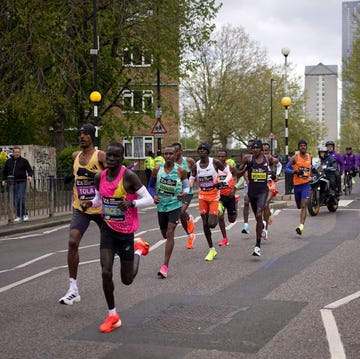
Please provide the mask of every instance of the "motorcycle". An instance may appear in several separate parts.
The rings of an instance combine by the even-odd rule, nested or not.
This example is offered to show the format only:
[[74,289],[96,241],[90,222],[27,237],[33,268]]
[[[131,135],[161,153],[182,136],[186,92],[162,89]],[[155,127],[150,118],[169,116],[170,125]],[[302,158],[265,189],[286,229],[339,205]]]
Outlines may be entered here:
[[312,172],[310,183],[311,188],[311,192],[310,199],[307,206],[309,214],[312,216],[316,216],[319,212],[321,206],[326,206],[330,212],[335,212],[338,208],[339,197],[337,194],[335,189],[331,188],[330,181],[326,176],[323,169]]

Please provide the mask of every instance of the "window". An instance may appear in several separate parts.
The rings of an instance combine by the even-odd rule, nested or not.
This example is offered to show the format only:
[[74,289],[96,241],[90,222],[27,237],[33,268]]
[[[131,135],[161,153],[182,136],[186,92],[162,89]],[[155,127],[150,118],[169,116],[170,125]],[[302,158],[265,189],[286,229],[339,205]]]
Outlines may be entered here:
[[152,111],[153,105],[153,91],[149,90],[141,91],[134,90],[136,91],[125,90],[123,93],[123,112],[133,113],[148,112]]
[[130,48],[125,48],[123,52],[123,66],[128,67],[147,67],[151,66],[152,62],[152,57],[150,53],[142,49],[140,49],[136,47],[132,47]]
[[145,158],[148,151],[150,151],[154,152],[154,138],[151,136],[135,136],[128,140],[124,139],[123,143],[125,148],[125,158]]

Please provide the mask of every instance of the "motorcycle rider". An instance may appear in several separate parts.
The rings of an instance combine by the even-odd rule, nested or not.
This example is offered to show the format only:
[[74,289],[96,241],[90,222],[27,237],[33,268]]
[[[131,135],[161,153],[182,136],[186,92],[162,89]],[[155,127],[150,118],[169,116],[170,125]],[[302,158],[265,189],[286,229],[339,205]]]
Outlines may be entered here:
[[337,162],[334,157],[331,156],[328,152],[327,147],[320,147],[318,151],[320,162],[317,168],[318,169],[324,172],[325,176],[330,182],[330,189],[336,191],[337,187],[336,176],[336,172],[338,167]]
[[326,146],[328,151],[328,155],[332,157],[336,160],[337,164],[337,169],[335,172],[335,177],[337,189],[337,195],[341,196],[342,195],[341,186],[341,176],[344,170],[344,164],[342,155],[335,151],[335,145],[334,141],[328,140],[325,145]]
[[348,146],[347,148],[346,146],[346,152],[343,156],[344,168],[344,170],[350,172],[351,176],[354,177],[356,176],[357,160],[356,156],[352,151],[352,147]]

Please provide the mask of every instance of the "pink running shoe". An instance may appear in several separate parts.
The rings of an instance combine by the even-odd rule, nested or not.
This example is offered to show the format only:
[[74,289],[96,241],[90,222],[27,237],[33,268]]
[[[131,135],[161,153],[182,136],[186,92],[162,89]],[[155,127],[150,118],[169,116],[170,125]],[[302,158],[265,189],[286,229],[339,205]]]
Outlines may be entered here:
[[158,273],[159,276],[165,279],[166,277],[167,279],[168,271],[168,267],[166,265],[162,265]]

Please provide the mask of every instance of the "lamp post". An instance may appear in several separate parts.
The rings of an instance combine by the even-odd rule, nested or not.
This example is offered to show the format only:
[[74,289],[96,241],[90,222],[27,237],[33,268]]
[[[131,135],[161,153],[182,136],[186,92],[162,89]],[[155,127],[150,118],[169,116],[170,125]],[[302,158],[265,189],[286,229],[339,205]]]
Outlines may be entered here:
[[101,94],[97,91],[98,87],[97,78],[97,58],[99,51],[99,39],[97,35],[97,5],[96,0],[93,0],[93,47],[95,48],[90,49],[90,53],[93,57],[93,66],[94,72],[93,87],[93,91],[90,95],[90,99],[94,106],[94,124],[96,129],[95,136],[95,148],[98,148],[99,144],[98,133],[99,127],[98,106],[101,101]]
[[[281,103],[285,110],[285,150],[286,162],[287,162],[289,158],[288,135],[288,108],[291,104],[291,99],[287,95],[288,90],[287,85],[287,58],[290,52],[290,48],[284,47],[281,51],[285,59],[284,69],[285,75],[284,85],[285,92],[285,96],[282,98]],[[285,172],[285,194],[290,194],[292,189],[292,176],[289,174]]]
[[270,82],[270,153],[273,157],[274,151],[274,143],[273,124],[273,96],[272,98],[273,90],[273,82],[277,80],[271,79]]

